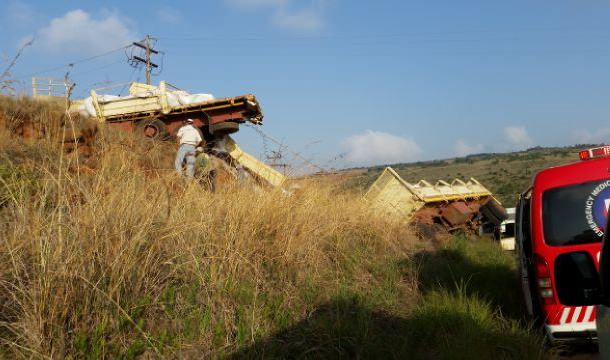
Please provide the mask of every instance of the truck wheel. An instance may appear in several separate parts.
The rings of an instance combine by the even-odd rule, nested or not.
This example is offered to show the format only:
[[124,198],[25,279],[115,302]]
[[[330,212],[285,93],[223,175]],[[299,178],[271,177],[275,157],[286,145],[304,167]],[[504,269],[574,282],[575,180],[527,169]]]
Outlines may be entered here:
[[494,224],[495,226],[499,226],[501,224],[502,220],[498,218],[490,208],[486,206],[480,208],[480,212],[483,214],[483,218],[486,222]]
[[501,221],[507,220],[508,216],[506,211],[496,200],[492,199],[483,206],[487,209],[493,214],[493,216],[497,218]]
[[154,140],[164,140],[169,137],[169,133],[166,124],[162,121],[158,119],[148,119],[138,122],[136,127],[137,131],[143,135],[147,138]]
[[210,133],[216,136],[220,136],[234,133],[238,131],[239,129],[239,124],[235,122],[224,122],[220,123],[214,124],[209,125],[209,129]]

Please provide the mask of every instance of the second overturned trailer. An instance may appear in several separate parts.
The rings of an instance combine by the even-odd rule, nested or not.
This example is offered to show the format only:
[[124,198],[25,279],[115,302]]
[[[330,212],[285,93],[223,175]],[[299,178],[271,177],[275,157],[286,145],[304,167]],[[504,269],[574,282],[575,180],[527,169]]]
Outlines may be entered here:
[[456,178],[450,183],[440,180],[434,185],[423,180],[415,184],[408,183],[399,176],[391,167],[387,167],[366,193],[365,198],[374,208],[389,215],[408,222],[423,224],[439,224],[450,230],[463,229],[478,230],[484,228],[496,229],[507,216],[505,210],[489,190],[476,180],[472,178],[465,182]]

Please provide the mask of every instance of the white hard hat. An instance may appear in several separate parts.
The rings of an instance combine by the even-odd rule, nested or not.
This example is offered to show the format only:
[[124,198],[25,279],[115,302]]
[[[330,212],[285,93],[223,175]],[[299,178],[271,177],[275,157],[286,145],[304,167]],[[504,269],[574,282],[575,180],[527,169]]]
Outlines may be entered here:
[[192,123],[195,121],[193,119],[189,118],[184,121],[188,123]]

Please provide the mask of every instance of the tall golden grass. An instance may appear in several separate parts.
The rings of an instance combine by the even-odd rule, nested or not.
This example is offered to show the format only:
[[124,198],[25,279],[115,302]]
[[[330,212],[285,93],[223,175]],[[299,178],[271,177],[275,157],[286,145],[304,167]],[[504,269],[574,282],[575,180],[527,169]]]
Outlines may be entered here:
[[[516,279],[513,260],[492,243],[458,237],[454,245],[417,240],[406,225],[390,221],[371,211],[354,190],[346,191],[330,183],[302,182],[293,193],[228,182],[211,193],[195,182],[178,177],[171,168],[175,147],[168,143],[152,143],[136,137],[102,128],[92,149],[84,153],[61,145],[67,125],[75,140],[78,119],[67,118],[59,105],[0,97],[0,358],[126,358],[290,358],[294,357],[395,358],[487,358],[511,354],[519,358],[545,357],[539,335],[519,318],[518,290],[513,291],[511,281]],[[44,129],[44,135],[26,139],[14,135],[24,121],[34,125],[29,129]]]
[[[154,149],[128,136],[117,142],[102,136],[95,154],[95,167],[84,171],[76,154],[64,154],[55,144],[41,140],[29,145],[13,137],[7,125],[0,133],[0,194],[4,200],[0,206],[0,356],[27,358],[112,357],[144,354],[175,357],[219,356],[233,352],[303,318],[317,306],[345,292],[372,293],[385,280],[375,265],[405,256],[414,241],[405,227],[386,222],[368,210],[358,197],[308,182],[290,196],[280,190],[256,191],[248,185],[228,184],[213,193],[204,190],[198,183],[185,181],[166,169],[155,168],[171,146],[161,145]],[[48,120],[46,111],[36,115],[39,121]],[[404,286],[406,295],[412,287]]]

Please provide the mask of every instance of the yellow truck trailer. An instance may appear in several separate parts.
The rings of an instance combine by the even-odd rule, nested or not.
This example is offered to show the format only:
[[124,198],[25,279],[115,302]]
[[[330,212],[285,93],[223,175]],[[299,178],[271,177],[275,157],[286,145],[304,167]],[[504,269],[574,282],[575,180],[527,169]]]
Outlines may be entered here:
[[424,180],[414,184],[406,182],[391,167],[387,167],[369,189],[364,197],[375,210],[406,222],[412,222],[444,225],[451,230],[464,227],[477,228],[484,222],[489,222],[497,226],[506,218],[506,214],[500,203],[493,196],[489,190],[474,178],[467,181],[456,179],[449,183],[440,179],[434,185]]

